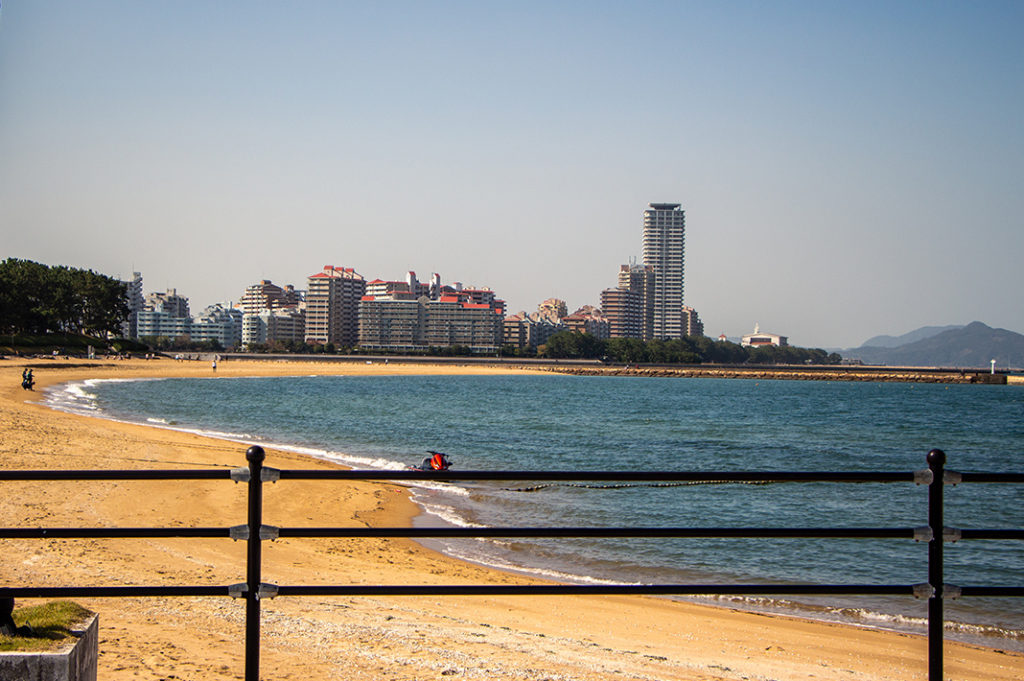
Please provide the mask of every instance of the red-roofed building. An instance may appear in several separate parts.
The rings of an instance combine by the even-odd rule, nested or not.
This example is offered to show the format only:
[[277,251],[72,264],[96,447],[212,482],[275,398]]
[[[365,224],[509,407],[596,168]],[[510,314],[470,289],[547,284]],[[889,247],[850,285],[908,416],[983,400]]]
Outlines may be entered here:
[[561,321],[570,331],[577,331],[581,333],[587,333],[599,339],[609,339],[610,327],[608,319],[603,316],[601,310],[587,304],[570,315],[563,317]]
[[306,296],[306,323],[305,342],[310,343],[332,343],[340,347],[354,347],[358,341],[358,321],[359,301],[366,291],[366,281],[352,268],[335,267],[328,265],[322,271],[308,277],[308,290]]

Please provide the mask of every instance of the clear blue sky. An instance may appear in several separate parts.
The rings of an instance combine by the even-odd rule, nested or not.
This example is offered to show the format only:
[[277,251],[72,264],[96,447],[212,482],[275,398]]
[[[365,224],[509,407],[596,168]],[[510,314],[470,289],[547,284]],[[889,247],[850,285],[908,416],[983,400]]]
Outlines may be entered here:
[[641,254],[642,211],[649,202],[680,202],[687,213],[686,302],[699,310],[709,335],[746,333],[757,323],[801,346],[849,347],[874,335],[976,320],[1024,333],[1024,3],[1020,2],[199,2],[4,0],[0,14],[0,255],[94,269],[117,277],[141,270],[147,291],[176,287],[197,312],[212,302],[238,300],[246,286],[264,278],[305,288],[305,278],[327,264],[352,267],[368,278],[402,278],[407,270],[494,289],[515,313],[554,295],[574,307],[598,303],[601,289],[614,286],[618,266]]

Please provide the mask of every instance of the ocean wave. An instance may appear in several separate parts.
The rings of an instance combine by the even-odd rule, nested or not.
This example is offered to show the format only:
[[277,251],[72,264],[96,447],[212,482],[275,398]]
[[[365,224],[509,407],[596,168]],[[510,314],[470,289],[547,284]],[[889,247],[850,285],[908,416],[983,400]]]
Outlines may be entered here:
[[122,419],[115,419],[104,412],[97,402],[98,398],[93,389],[104,384],[165,380],[161,378],[97,378],[70,382],[49,387],[44,390],[43,404],[50,408],[68,413],[92,416],[98,416],[112,420],[127,422]]
[[398,461],[382,457],[374,457],[300,446],[276,444],[275,448],[285,449],[293,452],[305,454],[328,461],[341,464],[354,469],[387,470],[405,470],[405,465]]
[[413,497],[423,511],[438,518],[448,524],[456,527],[481,528],[486,526],[468,520],[454,507],[449,505],[426,502],[414,492]]
[[[895,612],[885,612],[869,607],[816,603],[764,596],[710,595],[687,597],[686,600],[705,602],[744,611],[762,612],[799,617],[817,621],[825,621],[871,628],[917,634],[927,633],[928,618]],[[1002,641],[1001,645],[1016,651],[1024,651],[1024,630],[1005,628],[997,626],[969,623],[946,619],[944,623],[944,629],[950,638],[990,646],[996,645],[996,641]]]
[[444,552],[453,558],[504,571],[528,575],[563,583],[605,585],[633,585],[637,582],[625,582],[571,573],[551,568],[526,566],[502,560],[496,556],[485,552],[474,552],[445,543]]
[[100,410],[96,402],[97,396],[86,388],[90,387],[90,381],[77,381],[45,389],[44,394],[43,404],[56,410],[71,413],[94,415]]

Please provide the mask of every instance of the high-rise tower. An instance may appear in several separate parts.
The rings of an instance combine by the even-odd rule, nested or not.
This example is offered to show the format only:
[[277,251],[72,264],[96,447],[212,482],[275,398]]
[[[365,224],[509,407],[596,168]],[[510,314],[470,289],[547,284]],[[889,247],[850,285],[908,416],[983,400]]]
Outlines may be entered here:
[[648,209],[644,211],[643,256],[644,265],[652,268],[654,273],[653,292],[653,338],[662,339],[682,338],[687,331],[683,316],[685,229],[685,214],[678,203],[651,203]]
[[366,290],[366,281],[352,268],[335,267],[327,265],[320,272],[308,277],[308,283],[305,339],[307,343],[333,344],[343,346],[354,347],[358,342],[358,309],[359,303]]

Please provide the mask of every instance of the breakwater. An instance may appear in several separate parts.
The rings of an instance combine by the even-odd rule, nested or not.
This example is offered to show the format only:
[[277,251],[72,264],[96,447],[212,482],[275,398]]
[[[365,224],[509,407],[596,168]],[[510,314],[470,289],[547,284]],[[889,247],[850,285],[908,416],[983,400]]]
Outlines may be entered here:
[[565,374],[587,376],[621,376],[687,378],[720,378],[768,380],[772,379],[791,380],[932,383],[975,384],[1007,384],[1007,375],[968,370],[883,367],[778,367],[638,366],[628,365],[624,366],[545,366],[542,370]]

